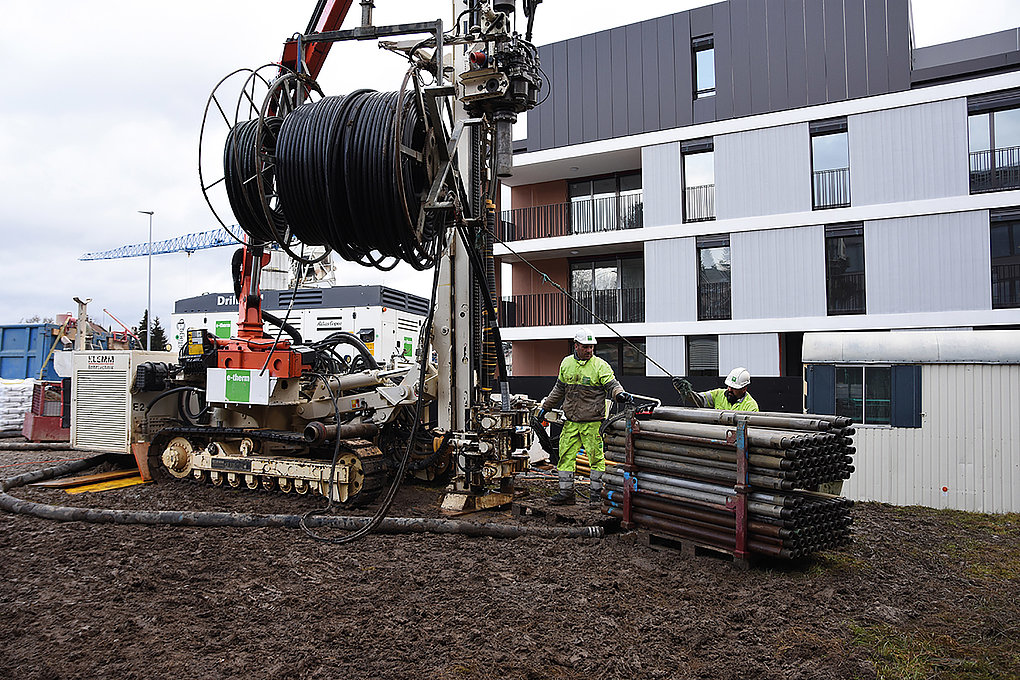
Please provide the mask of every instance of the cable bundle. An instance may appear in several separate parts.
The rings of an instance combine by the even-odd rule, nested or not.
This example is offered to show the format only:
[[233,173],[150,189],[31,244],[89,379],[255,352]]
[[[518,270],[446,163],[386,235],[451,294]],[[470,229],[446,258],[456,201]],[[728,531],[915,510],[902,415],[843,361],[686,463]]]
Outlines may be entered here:
[[[269,207],[269,220],[267,220],[263,192],[273,187],[274,171],[271,163],[259,164],[276,153],[277,139],[283,120],[278,117],[267,117],[259,140],[259,119],[250,120],[233,127],[228,134],[224,148],[223,165],[226,190],[230,205],[239,225],[249,236],[254,244],[277,242],[286,231],[286,221],[279,204]],[[261,188],[259,178],[261,172]]]
[[388,271],[401,260],[422,271],[436,261],[436,223],[428,220],[419,234],[416,222],[423,194],[429,189],[425,163],[426,129],[410,96],[361,90],[345,96],[329,97],[299,107],[287,116],[281,127],[276,152],[277,185],[286,220],[293,234],[306,244],[329,246],[345,259]]

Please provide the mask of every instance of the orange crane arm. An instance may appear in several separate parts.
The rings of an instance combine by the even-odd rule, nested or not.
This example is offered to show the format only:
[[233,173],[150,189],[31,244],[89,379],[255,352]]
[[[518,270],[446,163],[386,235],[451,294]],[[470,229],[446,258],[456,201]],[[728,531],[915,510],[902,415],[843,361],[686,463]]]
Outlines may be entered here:
[[[352,5],[352,0],[319,0],[307,27],[305,34],[338,30]],[[319,43],[301,44],[302,59],[307,67],[307,74],[313,78],[317,77],[327,56],[331,46],[332,42],[317,42]],[[298,71],[298,42],[295,38],[285,41],[281,61],[281,65],[294,71]]]

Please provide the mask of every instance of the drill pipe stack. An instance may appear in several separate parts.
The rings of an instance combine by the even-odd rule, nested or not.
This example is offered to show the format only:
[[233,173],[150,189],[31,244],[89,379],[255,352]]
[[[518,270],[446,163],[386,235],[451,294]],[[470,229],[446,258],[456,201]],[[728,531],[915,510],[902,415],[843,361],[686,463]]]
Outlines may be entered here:
[[[802,489],[845,479],[854,471],[851,420],[842,417],[773,413],[745,413],[659,406],[650,419],[640,421],[633,434],[634,489],[631,518],[638,525],[727,550],[735,548],[735,519],[731,504],[736,498],[737,450],[729,443],[739,416],[747,419],[748,477],[748,551],[792,559],[849,543],[852,500]],[[606,469],[603,510],[614,517],[623,517],[623,468]],[[612,422],[605,438],[607,462],[626,463],[626,422]]]

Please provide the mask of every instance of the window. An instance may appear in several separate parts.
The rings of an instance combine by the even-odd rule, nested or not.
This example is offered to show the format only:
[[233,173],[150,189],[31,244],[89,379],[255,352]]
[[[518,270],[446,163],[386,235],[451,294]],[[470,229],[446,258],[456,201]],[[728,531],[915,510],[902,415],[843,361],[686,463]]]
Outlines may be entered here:
[[683,219],[685,223],[715,219],[714,200],[714,154],[713,139],[709,139],[683,141],[681,146],[682,160],[682,181],[684,189],[683,204]]
[[570,199],[570,212],[571,234],[609,231],[641,227],[643,223],[643,209],[640,172],[636,172],[568,183],[568,195]]
[[976,193],[1020,188],[1020,90],[1011,90],[970,98],[968,104],[970,191]]
[[714,41],[712,34],[692,39],[694,90],[694,98],[699,99],[715,95]]
[[827,305],[827,315],[862,314],[866,313],[863,225],[859,224],[827,226],[825,236]]
[[731,315],[731,279],[729,235],[714,235],[698,237],[697,242],[698,276],[698,320],[730,319]]
[[921,365],[874,366],[810,364],[805,367],[807,386],[806,405],[808,413],[847,416],[857,423],[913,428],[921,427]]
[[1020,208],[1007,211],[993,212],[991,216],[990,235],[991,275],[992,305],[993,309],[1015,308],[1020,307]]
[[686,340],[687,360],[687,376],[702,376],[719,377],[718,348],[718,336],[711,336],[688,336]]
[[596,347],[595,354],[609,363],[617,376],[645,376],[645,340],[641,338],[631,338],[626,341],[618,339],[614,340],[600,340]]
[[835,415],[850,417],[854,422],[868,424],[890,424],[891,387],[891,369],[887,366],[836,366],[835,400]]
[[570,323],[586,324],[598,321],[613,323],[644,321],[644,285],[643,256],[631,255],[592,260],[570,262],[570,281],[571,295],[579,301],[570,305]]
[[848,140],[846,118],[813,122],[810,126],[811,146],[813,209],[844,207],[850,206],[850,180]]

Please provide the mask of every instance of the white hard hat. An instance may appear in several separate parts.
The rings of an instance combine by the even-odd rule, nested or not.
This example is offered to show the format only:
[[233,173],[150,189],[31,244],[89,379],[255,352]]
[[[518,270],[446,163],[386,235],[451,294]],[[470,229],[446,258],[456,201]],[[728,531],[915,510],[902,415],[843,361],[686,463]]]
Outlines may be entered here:
[[589,328],[579,328],[574,336],[574,341],[583,345],[596,345],[596,340],[594,335]]
[[735,389],[741,389],[747,387],[751,381],[751,377],[749,371],[745,368],[741,367],[737,367],[730,372],[725,380],[726,385]]

